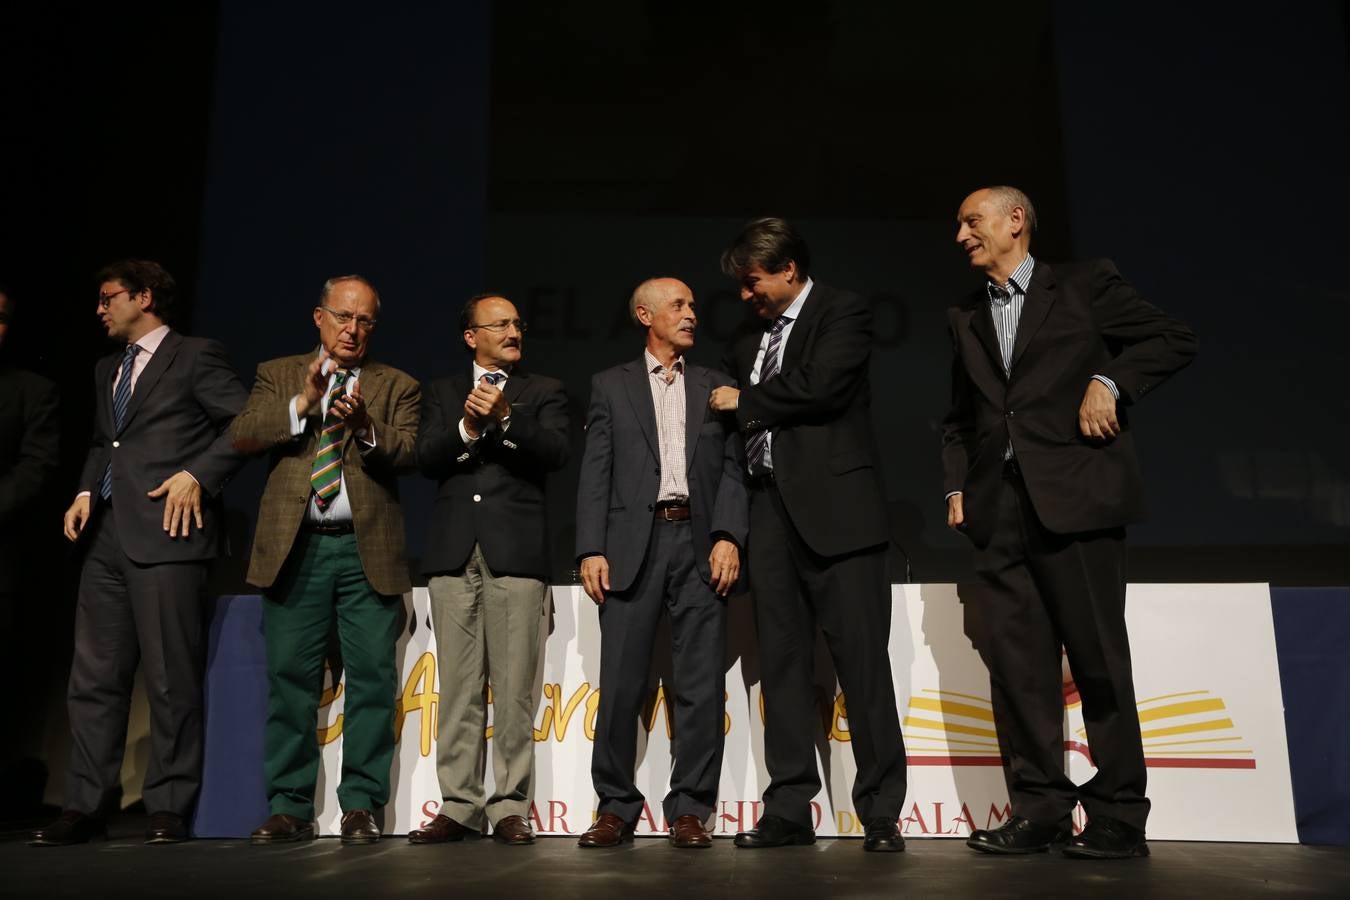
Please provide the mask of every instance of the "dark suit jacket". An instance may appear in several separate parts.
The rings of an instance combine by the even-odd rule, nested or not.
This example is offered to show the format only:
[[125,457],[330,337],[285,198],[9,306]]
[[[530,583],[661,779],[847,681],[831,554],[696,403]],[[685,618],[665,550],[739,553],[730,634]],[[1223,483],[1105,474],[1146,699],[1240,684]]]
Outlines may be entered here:
[[[644,356],[634,361],[603,371],[593,377],[577,500],[576,557],[603,554],[609,562],[611,590],[618,592],[631,587],[642,565],[652,531],[654,508],[660,488],[660,455],[654,406]],[[708,560],[716,535],[726,535],[744,549],[748,528],[748,501],[744,481],[743,444],[730,418],[711,412],[707,399],[715,387],[735,384],[726,374],[689,364],[684,377],[686,396],[686,441],[685,450],[696,563],[704,582],[712,580]]]
[[[78,485],[80,491],[89,491],[94,510],[101,504],[100,491],[104,472],[111,459],[113,500],[121,546],[133,561],[143,564],[198,561],[214,558],[219,551],[224,530],[222,488],[247,459],[231,447],[228,432],[229,423],[243,407],[247,393],[229,363],[222,345],[212,340],[185,336],[170,330],[135,383],[121,432],[114,432],[112,408],[113,379],[123,357],[120,351],[103,358],[95,365],[96,415],[91,445]],[[203,529],[193,526],[188,538],[170,539],[163,531],[163,499],[151,500],[146,494],[181,469],[191,473],[203,490]]]
[[[1145,514],[1143,490],[1133,442],[1129,412],[1132,405],[1193,359],[1198,345],[1193,331],[1141,298],[1108,260],[1051,265],[1037,260],[1015,337],[1010,377],[1005,377],[986,290],[982,287],[947,312],[954,352],[952,408],[943,425],[943,460],[946,491],[962,491],[967,534],[977,546],[985,546],[992,535],[1006,447],[1010,438],[1034,507],[1043,524],[1054,533],[1069,533],[1119,527],[1138,520]],[[1080,436],[1077,414],[1092,375],[1110,377],[1121,391],[1117,411],[1122,431],[1112,442],[1098,443]]]
[[761,384],[750,385],[750,377],[765,325],[748,329],[734,341],[724,364],[742,386],[736,416],[746,434],[769,428],[772,436],[772,457],[775,480],[792,523],[810,548],[823,556],[835,556],[886,543],[889,539],[884,492],[879,473],[879,458],[871,419],[869,366],[873,338],[871,309],[861,297],[814,282],[799,319],[793,324],[778,375]]
[[51,523],[30,521],[31,508],[59,466],[59,441],[58,398],[56,384],[32,372],[0,365],[0,593],[16,587],[20,539],[28,529],[49,527]]
[[550,571],[545,502],[546,476],[566,464],[570,441],[567,398],[561,381],[528,373],[518,366],[502,386],[512,412],[505,434],[494,426],[469,447],[458,433],[465,400],[472,388],[472,366],[467,371],[430,382],[426,389],[417,443],[417,460],[422,473],[439,482],[422,572],[429,574],[453,571],[464,567],[477,541],[493,574],[549,579]]
[[[415,470],[414,445],[420,405],[419,382],[401,371],[368,359],[360,368],[360,387],[375,431],[376,447],[363,455],[352,432],[346,432],[343,448],[344,489],[348,491],[357,543],[366,577],[377,592],[388,595],[403,594],[412,588],[406,555],[404,523],[398,496],[397,476]],[[293,438],[290,429],[290,401],[300,393],[313,352],[261,363],[247,405],[230,429],[235,445],[248,453],[270,450],[269,474],[260,507],[247,578],[248,583],[264,589],[272,586],[286,560],[306,514],[311,496],[310,476],[321,424],[318,408],[311,411],[303,433]]]

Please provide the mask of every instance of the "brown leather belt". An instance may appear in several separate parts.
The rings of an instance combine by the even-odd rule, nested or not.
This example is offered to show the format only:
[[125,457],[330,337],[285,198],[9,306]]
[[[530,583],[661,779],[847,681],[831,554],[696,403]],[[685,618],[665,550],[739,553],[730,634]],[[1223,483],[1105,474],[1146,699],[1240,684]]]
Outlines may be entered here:
[[331,536],[350,534],[354,532],[354,526],[350,523],[326,525],[303,523],[301,527],[301,532],[312,534]]
[[659,521],[676,522],[688,521],[691,516],[691,511],[687,501],[664,501],[657,504],[654,509],[654,518]]

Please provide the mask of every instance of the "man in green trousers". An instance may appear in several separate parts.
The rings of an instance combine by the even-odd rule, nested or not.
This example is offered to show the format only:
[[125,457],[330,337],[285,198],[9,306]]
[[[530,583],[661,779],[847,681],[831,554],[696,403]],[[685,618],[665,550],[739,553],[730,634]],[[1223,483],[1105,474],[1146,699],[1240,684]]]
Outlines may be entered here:
[[378,293],[363,277],[343,276],[328,280],[312,315],[321,341],[317,351],[261,363],[247,407],[234,421],[230,432],[237,450],[270,453],[270,472],[262,499],[247,579],[263,591],[269,689],[268,714],[264,736],[265,783],[272,815],[251,834],[254,844],[313,839],[315,784],[321,759],[315,728],[331,625],[335,621],[346,678],[341,779],[338,788],[342,843],[374,843],[381,835],[374,813],[389,801],[397,675],[395,645],[402,618],[401,595],[411,589],[396,476],[415,470],[414,444],[420,411],[420,387],[410,375],[369,359],[367,349],[381,309]]

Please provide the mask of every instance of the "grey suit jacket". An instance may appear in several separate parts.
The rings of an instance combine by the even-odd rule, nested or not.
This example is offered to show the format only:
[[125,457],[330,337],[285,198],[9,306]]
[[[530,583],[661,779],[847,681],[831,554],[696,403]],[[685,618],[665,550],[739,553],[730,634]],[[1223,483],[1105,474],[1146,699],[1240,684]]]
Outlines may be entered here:
[[[170,330],[138,378],[120,431],[113,426],[112,385],[122,355],[119,351],[100,360],[95,366],[96,416],[91,445],[79,482],[79,490],[91,492],[91,508],[98,509],[103,473],[111,461],[112,476],[111,500],[117,511],[117,526],[122,547],[133,561],[143,564],[198,561],[217,556],[223,530],[221,492],[226,481],[246,462],[246,456],[232,449],[227,427],[245,404],[246,392],[227,359],[223,346],[212,340],[185,336]],[[146,494],[182,469],[191,473],[203,490],[203,529],[193,526],[187,538],[170,539],[163,530],[163,499],[150,499]]]
[[[654,407],[644,357],[602,372],[593,377],[577,500],[576,558],[601,554],[609,561],[611,590],[618,592],[630,587],[642,565],[652,531],[654,508],[660,487],[660,457]],[[736,384],[727,374],[689,364],[684,379],[686,395],[686,458],[696,563],[705,583],[712,579],[708,559],[716,537],[727,536],[744,549],[748,530],[748,498],[744,481],[744,448],[734,417],[711,412],[707,400],[714,387]]]

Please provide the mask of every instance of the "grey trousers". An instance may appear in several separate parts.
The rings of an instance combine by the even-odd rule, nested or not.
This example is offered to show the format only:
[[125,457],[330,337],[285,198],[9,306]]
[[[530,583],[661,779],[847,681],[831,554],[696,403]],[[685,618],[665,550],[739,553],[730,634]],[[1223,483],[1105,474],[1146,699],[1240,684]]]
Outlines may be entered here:
[[[537,681],[543,631],[548,613],[548,586],[538,579],[493,575],[486,562],[477,544],[462,573],[432,576],[428,583],[437,649],[439,681],[437,766],[443,802],[440,812],[468,828],[481,828],[485,817],[492,823],[511,815],[529,816],[534,776],[534,720],[539,701]],[[485,690],[491,687],[493,712],[492,752],[495,781],[491,795],[485,797],[484,779],[487,708]]]

